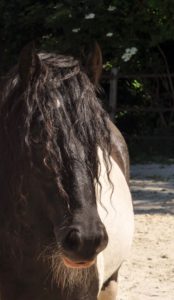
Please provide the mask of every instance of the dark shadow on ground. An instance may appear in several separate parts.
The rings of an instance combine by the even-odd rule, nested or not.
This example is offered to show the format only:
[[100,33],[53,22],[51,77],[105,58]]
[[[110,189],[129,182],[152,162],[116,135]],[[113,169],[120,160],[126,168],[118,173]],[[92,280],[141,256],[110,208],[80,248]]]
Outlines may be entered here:
[[133,200],[134,210],[136,214],[170,214],[174,215],[174,180],[167,180],[161,181],[149,179],[137,179],[137,176],[136,179],[131,180],[131,189]]

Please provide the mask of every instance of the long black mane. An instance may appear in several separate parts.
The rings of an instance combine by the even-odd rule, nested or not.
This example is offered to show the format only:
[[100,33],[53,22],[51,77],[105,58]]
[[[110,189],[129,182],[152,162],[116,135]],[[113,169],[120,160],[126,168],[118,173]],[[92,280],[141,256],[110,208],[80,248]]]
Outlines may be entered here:
[[[103,109],[95,93],[95,88],[84,72],[79,62],[72,57],[43,53],[39,54],[40,65],[26,85],[23,84],[19,74],[19,65],[10,71],[1,84],[3,88],[0,101],[0,153],[1,157],[4,162],[4,173],[2,176],[11,178],[8,183],[8,190],[14,193],[13,188],[17,193],[20,189],[21,181],[25,171],[27,159],[33,167],[36,153],[35,149],[41,149],[40,154],[40,163],[50,170],[55,179],[60,193],[67,197],[62,179],[66,160],[70,168],[73,164],[73,160],[77,158],[79,146],[83,147],[84,157],[84,161],[93,179],[99,181],[99,164],[97,152],[97,148],[99,145],[104,154],[105,162],[109,174],[110,133],[107,124],[107,115]],[[81,159],[79,152],[79,159]]]

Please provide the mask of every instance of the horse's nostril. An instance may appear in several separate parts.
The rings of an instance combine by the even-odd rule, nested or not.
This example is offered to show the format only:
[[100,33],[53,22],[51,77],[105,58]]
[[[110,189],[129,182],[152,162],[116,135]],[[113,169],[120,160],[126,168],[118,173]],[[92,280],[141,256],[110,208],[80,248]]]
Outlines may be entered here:
[[93,226],[93,230],[90,229],[89,231],[85,230],[87,228],[76,228],[78,227],[71,228],[64,238],[62,245],[62,249],[64,253],[65,256],[72,260],[80,262],[82,261],[86,261],[93,260],[95,256],[105,249],[107,245],[108,241],[108,237],[104,226],[100,226],[100,224],[94,224]]
[[77,249],[81,243],[81,239],[80,232],[76,229],[72,229],[67,235],[64,240],[64,248],[68,249],[66,250],[72,249],[70,250],[76,249],[77,251]]

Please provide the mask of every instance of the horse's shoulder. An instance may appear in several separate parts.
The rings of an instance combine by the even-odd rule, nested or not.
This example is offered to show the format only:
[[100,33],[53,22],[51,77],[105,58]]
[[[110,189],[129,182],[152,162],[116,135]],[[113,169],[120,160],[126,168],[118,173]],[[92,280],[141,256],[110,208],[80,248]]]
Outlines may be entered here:
[[108,127],[110,131],[111,145],[111,155],[114,161],[118,164],[124,175],[128,183],[129,179],[129,157],[127,145],[125,140],[123,136],[117,127],[109,120],[108,121]]

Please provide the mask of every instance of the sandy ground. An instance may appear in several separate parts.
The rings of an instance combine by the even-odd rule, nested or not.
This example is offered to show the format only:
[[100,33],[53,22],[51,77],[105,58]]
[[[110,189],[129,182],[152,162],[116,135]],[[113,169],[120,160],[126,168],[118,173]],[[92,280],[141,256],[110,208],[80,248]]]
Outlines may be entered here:
[[136,165],[132,166],[131,187],[133,198],[135,213],[135,235],[131,253],[128,259],[122,266],[120,270],[119,283],[119,293],[118,300],[174,300],[174,165],[167,165],[151,164],[149,165]]

